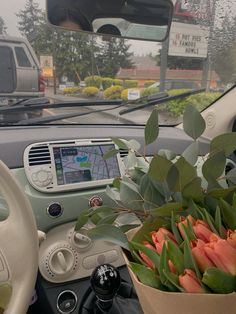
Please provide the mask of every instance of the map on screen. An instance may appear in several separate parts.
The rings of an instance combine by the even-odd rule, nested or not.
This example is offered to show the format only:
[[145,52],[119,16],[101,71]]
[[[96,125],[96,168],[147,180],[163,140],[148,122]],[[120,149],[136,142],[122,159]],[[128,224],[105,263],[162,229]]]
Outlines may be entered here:
[[67,184],[77,183],[89,181],[95,181],[100,180],[111,179],[120,176],[119,164],[116,155],[106,160],[103,160],[103,155],[108,151],[115,148],[113,144],[104,144],[102,145],[81,146],[61,147],[54,147],[53,150],[54,155],[57,180],[58,185]]

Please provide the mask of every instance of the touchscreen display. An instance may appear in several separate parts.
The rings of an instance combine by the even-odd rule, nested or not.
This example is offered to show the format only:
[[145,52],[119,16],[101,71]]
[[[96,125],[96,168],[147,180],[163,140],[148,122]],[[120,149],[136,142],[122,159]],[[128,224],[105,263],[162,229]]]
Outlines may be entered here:
[[120,176],[119,164],[116,155],[103,161],[103,155],[108,151],[115,148],[113,144],[104,144],[100,145],[83,146],[61,147],[53,147],[53,152],[54,156],[56,173],[57,179],[57,184],[60,185],[78,183],[82,182],[91,181],[110,179]]

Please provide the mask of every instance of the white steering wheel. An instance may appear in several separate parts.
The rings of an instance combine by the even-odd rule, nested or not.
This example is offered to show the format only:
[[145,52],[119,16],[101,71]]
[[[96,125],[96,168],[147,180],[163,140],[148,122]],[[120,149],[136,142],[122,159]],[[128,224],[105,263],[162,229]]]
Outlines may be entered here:
[[26,314],[28,308],[32,297],[38,269],[38,239],[36,223],[30,203],[23,191],[6,165],[0,160],[0,191],[1,195],[5,200],[9,209],[9,214],[8,218],[0,223],[0,265],[3,264],[2,271],[0,267],[0,280],[8,281],[12,286],[12,296],[4,314]]

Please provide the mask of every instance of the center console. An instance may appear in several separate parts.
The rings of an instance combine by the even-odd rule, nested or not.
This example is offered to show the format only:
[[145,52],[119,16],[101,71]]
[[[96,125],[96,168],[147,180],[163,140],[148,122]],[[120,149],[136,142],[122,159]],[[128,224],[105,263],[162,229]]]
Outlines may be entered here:
[[[39,273],[37,281],[37,295],[38,301],[30,307],[29,314],[36,314],[40,313],[49,314],[59,313],[64,314],[75,313],[77,314],[124,313],[122,309],[119,313],[117,308],[121,308],[128,305],[129,313],[132,313],[131,309],[133,308],[137,314],[142,313],[136,294],[133,288],[132,284],[120,247],[101,240],[92,241],[87,235],[88,225],[87,225],[77,233],[74,229],[74,222],[58,226],[47,233],[47,238],[41,243],[39,251]],[[105,279],[111,275],[112,280],[116,271],[109,267],[115,267],[119,270],[118,282],[111,281]],[[102,308],[102,313],[99,309],[104,298],[114,305],[106,308]],[[98,269],[103,264],[110,265],[105,267]],[[107,285],[104,289],[103,282]],[[93,280],[90,278],[93,273]],[[104,292],[105,289],[105,295],[101,297]],[[97,310],[94,312],[95,306]]]

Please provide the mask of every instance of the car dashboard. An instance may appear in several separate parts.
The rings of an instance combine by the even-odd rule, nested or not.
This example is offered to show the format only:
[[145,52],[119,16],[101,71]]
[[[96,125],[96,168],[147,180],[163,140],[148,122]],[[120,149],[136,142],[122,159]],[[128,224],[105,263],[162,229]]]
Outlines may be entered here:
[[[91,227],[88,223],[78,233],[74,228],[77,217],[82,210],[99,205],[112,205],[112,201],[108,197],[105,192],[107,184],[112,184],[112,178],[123,173],[122,159],[128,153],[124,149],[110,165],[109,175],[99,174],[99,168],[102,164],[100,159],[96,166],[98,177],[92,183],[87,171],[83,172],[83,180],[76,179],[81,169],[76,169],[76,175],[71,175],[68,171],[65,181],[61,181],[60,175],[68,166],[66,162],[72,162],[72,168],[76,166],[72,161],[75,159],[86,164],[88,160],[78,156],[78,149],[96,149],[100,150],[114,148],[110,138],[136,139],[141,145],[140,153],[144,152],[144,126],[93,126],[79,126],[49,125],[51,126],[23,127],[12,127],[2,128],[0,134],[0,158],[9,167],[29,199],[36,219],[38,229],[45,233],[46,237],[42,242],[39,249],[39,270],[36,290],[37,300],[29,309],[29,313],[39,313],[43,311],[47,313],[77,313],[89,287],[89,278],[94,268],[99,264],[108,263],[120,268],[123,277],[129,281],[129,275],[120,248],[113,244],[100,240],[93,241],[88,237],[86,231]],[[151,157],[161,149],[169,149],[180,155],[192,141],[181,129],[174,127],[161,127],[158,140],[146,148],[146,156]],[[200,139],[201,151],[203,155],[208,152],[208,140]]]

